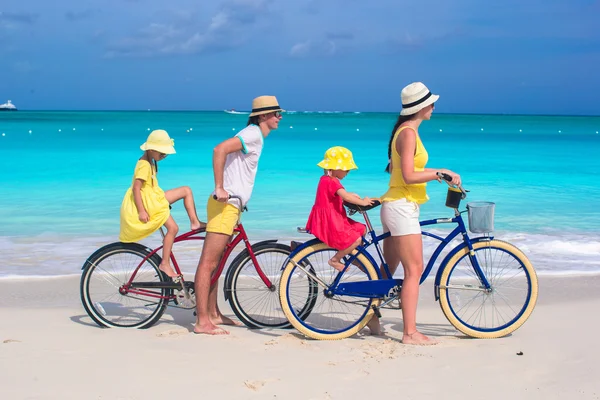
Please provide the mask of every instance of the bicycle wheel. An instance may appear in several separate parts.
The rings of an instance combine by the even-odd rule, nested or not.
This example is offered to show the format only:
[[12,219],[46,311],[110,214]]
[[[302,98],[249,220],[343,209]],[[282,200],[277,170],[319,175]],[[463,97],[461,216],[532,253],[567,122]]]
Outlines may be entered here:
[[289,246],[277,243],[266,243],[252,248],[261,271],[270,279],[272,287],[267,287],[258,274],[257,269],[248,252],[244,251],[241,257],[234,261],[230,267],[231,271],[231,278],[225,282],[225,291],[229,293],[230,305],[236,316],[247,326],[251,328],[278,328],[291,327],[281,308],[278,293],[279,282],[282,268],[291,251]]
[[474,270],[466,247],[457,252],[442,268],[439,290],[441,308],[446,317],[453,326],[466,335],[479,338],[496,338],[508,335],[520,327],[529,318],[536,304],[538,293],[538,282],[536,272],[527,258],[520,250],[511,244],[497,239],[473,243],[474,255],[492,288],[487,291],[482,285]]
[[[346,338],[355,334],[365,326],[374,314],[372,307],[379,305],[380,299],[367,299],[350,296],[332,295],[325,295],[326,291],[333,283],[339,272],[328,265],[328,260],[338,251],[319,242],[300,251],[292,260],[315,276],[310,276],[291,261],[286,266],[281,277],[279,294],[283,311],[291,324],[299,331],[305,335],[315,339],[334,340]],[[378,279],[377,272],[373,266],[363,254],[359,254],[355,262],[348,267],[340,278],[340,283]],[[312,292],[310,300],[313,304],[310,310],[305,310],[306,295],[312,291],[306,285],[318,285],[317,290]]]
[[80,283],[80,293],[83,305],[89,316],[99,325],[103,327],[147,328],[160,319],[168,302],[164,297],[170,295],[170,290],[163,288],[153,288],[141,289],[144,293],[130,293],[122,288],[127,283],[134,272],[137,272],[133,282],[148,282],[157,283],[169,280],[158,268],[161,262],[161,258],[155,254],[140,265],[150,252],[146,247],[136,243],[123,243],[119,242],[107,245],[97,251],[86,261]]

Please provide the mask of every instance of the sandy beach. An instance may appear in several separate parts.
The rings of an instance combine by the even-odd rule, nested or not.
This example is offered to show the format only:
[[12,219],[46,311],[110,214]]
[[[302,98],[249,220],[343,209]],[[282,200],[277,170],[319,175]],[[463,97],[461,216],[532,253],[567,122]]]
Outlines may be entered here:
[[[8,279],[0,281],[0,385],[4,399],[136,399],[159,398],[312,399],[336,399],[386,397],[409,399],[437,398],[464,399],[508,399],[599,399],[600,386],[597,382],[600,349],[597,345],[600,275],[577,277],[541,277],[538,305],[525,325],[510,336],[501,339],[479,340],[465,338],[450,325],[433,299],[431,282],[425,282],[421,289],[418,329],[440,341],[437,346],[419,347],[400,344],[402,321],[400,311],[383,310],[385,337],[357,336],[341,341],[316,341],[305,338],[293,330],[250,330],[245,327],[232,327],[230,336],[210,337],[190,333],[194,317],[190,310],[169,309],[159,323],[147,330],[101,329],[86,315],[79,299],[79,277],[22,280]],[[220,306],[226,315],[232,316],[231,308],[225,303]]]

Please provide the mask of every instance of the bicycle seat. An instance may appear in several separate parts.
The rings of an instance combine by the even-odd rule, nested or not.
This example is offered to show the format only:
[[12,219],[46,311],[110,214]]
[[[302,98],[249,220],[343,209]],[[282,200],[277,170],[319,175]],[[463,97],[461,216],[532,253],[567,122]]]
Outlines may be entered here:
[[378,200],[374,200],[372,205],[366,206],[362,206],[346,202],[343,203],[345,207],[356,212],[364,212],[372,209],[377,207],[381,205],[381,202]]

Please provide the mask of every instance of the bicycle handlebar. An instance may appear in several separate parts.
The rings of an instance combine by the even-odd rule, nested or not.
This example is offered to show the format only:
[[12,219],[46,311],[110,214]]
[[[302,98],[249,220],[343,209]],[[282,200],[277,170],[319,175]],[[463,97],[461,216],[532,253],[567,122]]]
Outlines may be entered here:
[[[453,186],[448,182],[452,181],[452,177],[448,174],[441,172],[437,172],[436,175],[442,179],[450,186]],[[462,195],[461,194],[461,199],[465,199],[468,191],[463,188],[461,184],[456,187],[461,191]]]
[[[237,195],[235,195],[229,194],[228,197],[230,199],[236,199],[239,201],[241,208],[241,209],[246,211],[248,210],[246,206],[244,205],[241,197]],[[216,194],[213,194],[213,199],[217,200],[217,198]]]
[[[242,200],[240,196],[236,195],[233,195],[229,194],[228,197],[230,199],[237,199],[241,201]],[[217,200],[217,198],[216,194],[213,194],[213,199]]]

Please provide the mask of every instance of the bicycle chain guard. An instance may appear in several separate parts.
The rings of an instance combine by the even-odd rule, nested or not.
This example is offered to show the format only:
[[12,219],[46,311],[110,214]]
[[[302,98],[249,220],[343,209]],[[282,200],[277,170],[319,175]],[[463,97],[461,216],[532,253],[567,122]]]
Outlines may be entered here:
[[186,290],[175,290],[175,297],[174,301],[177,306],[186,309],[191,309],[196,307],[196,301],[193,288],[186,288]]

